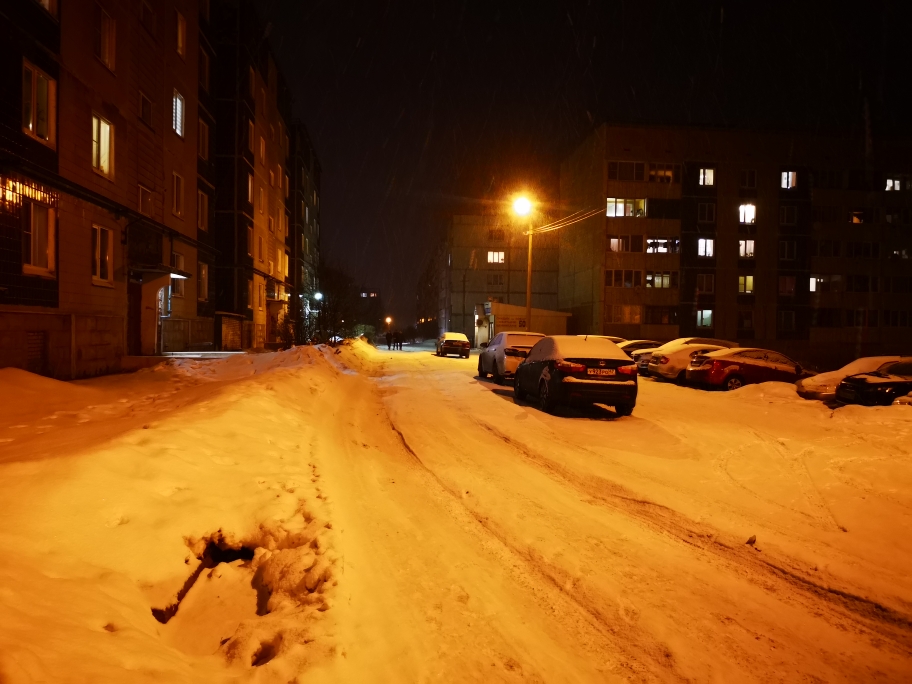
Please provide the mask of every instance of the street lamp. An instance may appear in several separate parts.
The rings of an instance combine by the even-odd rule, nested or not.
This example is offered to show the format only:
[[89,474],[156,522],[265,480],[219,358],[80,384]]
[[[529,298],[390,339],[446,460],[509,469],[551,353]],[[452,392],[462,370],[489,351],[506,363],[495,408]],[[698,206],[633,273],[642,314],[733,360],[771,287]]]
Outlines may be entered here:
[[321,301],[323,298],[323,294],[320,292],[316,292],[314,295],[314,299],[317,301]]
[[[532,319],[532,304],[531,295],[532,273],[532,224],[530,217],[528,227],[528,249],[527,272],[526,295],[526,332],[532,331],[531,321]],[[524,196],[518,196],[513,203],[513,210],[516,215],[520,217],[525,217],[531,214],[533,206],[531,200]]]
[[388,316],[385,319],[385,321],[388,327],[388,331],[389,330],[391,326],[392,318]]

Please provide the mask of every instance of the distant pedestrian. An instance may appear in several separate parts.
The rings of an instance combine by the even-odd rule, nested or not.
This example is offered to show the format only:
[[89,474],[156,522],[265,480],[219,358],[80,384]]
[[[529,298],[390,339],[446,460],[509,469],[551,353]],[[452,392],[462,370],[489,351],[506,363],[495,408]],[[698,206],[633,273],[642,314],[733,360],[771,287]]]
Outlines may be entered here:
[[402,335],[401,331],[397,330],[393,336],[393,342],[394,346],[397,350],[401,350],[402,346]]
[[392,349],[393,336],[394,337],[392,332],[388,331],[386,334],[386,339],[388,347],[388,351]]

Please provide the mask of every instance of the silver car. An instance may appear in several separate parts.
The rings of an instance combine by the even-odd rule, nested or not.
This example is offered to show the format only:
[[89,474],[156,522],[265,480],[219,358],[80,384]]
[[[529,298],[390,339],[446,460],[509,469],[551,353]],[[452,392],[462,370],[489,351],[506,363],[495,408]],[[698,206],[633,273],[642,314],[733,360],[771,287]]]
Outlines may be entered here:
[[517,367],[530,350],[544,335],[537,333],[530,333],[519,331],[499,332],[488,344],[482,343],[482,349],[478,358],[478,376],[484,378],[491,374],[496,383],[501,384],[505,379],[514,377]]

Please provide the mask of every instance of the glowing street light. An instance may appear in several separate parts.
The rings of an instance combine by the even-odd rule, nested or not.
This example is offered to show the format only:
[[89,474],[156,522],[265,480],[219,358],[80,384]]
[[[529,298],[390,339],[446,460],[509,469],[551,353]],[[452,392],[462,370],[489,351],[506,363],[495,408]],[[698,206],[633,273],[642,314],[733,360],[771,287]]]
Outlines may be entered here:
[[391,324],[392,318],[388,316],[388,317],[385,318],[385,321],[387,324]]
[[[526,331],[532,331],[531,320],[532,307],[531,302],[532,266],[532,226],[530,217],[528,229],[528,249],[527,272],[526,305]],[[513,210],[516,215],[520,217],[525,217],[530,215],[533,207],[531,202],[526,196],[518,196],[513,203]]]
[[514,200],[513,207],[514,212],[519,216],[523,217],[529,215],[532,210],[532,203],[526,196],[520,196]]
[[320,292],[316,292],[314,295],[314,299],[317,301],[321,301],[323,298],[323,294]]

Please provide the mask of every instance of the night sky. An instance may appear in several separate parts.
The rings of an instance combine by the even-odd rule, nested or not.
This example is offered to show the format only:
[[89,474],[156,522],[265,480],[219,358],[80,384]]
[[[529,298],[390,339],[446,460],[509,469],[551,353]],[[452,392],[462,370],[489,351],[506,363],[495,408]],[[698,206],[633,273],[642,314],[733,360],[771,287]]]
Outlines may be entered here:
[[477,213],[519,189],[529,189],[539,198],[556,200],[559,161],[603,121],[798,128],[812,132],[836,129],[857,135],[863,131],[866,99],[874,135],[909,130],[912,101],[907,50],[911,3],[731,2],[534,2],[502,1],[346,2],[342,0],[265,0],[257,4],[264,23],[270,24],[269,38],[294,96],[296,114],[307,124],[322,164],[322,246],[324,259],[347,270],[363,286],[381,290],[386,310],[405,324],[414,320],[417,278],[443,233],[448,213]]

